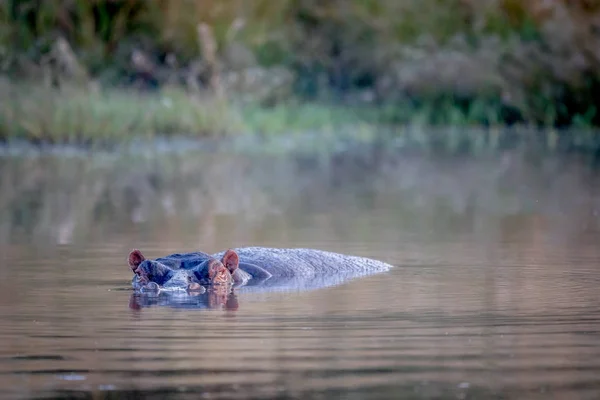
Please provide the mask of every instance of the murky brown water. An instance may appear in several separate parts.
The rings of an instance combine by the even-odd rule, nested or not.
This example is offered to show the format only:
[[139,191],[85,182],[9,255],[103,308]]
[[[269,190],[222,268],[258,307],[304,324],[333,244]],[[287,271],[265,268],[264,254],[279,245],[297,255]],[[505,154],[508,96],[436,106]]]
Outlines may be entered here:
[[[7,157],[0,159],[0,385],[2,398],[57,397],[96,398],[178,397],[187,398],[440,398],[598,399],[600,390],[600,173],[579,159],[535,158],[517,153],[478,159],[429,158],[422,156],[318,159],[257,158],[195,152],[164,155],[159,159],[103,156],[85,157]],[[235,299],[203,298],[187,308],[165,303],[143,308],[132,297],[125,258],[130,248],[139,247],[150,256],[201,249],[209,252],[244,245],[311,247],[377,258],[397,266],[389,273],[369,277],[330,288],[311,291],[237,293]]]

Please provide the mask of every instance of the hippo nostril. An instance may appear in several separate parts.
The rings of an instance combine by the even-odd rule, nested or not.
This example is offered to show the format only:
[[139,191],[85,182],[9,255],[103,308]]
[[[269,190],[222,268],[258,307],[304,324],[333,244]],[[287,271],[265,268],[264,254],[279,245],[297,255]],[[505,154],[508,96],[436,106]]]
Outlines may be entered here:
[[142,289],[144,291],[148,291],[155,292],[160,290],[160,288],[158,284],[154,282],[149,282],[143,286]]
[[200,294],[205,292],[206,290],[207,289],[197,283],[190,283],[188,286],[188,290],[195,292]]

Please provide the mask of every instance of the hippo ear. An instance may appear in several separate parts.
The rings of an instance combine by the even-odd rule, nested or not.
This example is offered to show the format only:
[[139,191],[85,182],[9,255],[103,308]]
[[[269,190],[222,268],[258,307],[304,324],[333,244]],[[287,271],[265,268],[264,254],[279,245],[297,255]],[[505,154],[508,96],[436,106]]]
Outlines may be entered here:
[[238,268],[239,264],[239,256],[234,250],[230,249],[228,250],[227,250],[222,259],[222,264],[228,269],[231,274],[233,274],[236,269]]
[[132,270],[134,270],[146,259],[138,249],[133,249],[130,253],[128,257],[128,263]]
[[226,269],[224,265],[219,261],[215,259],[211,259],[209,262],[208,267],[208,274],[209,278],[211,281],[221,273],[223,273]]

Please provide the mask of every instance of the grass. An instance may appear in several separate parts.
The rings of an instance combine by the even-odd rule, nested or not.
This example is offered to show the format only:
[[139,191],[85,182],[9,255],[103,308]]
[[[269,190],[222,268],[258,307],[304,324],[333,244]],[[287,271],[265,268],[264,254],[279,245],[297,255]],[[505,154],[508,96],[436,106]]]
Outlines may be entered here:
[[264,142],[276,152],[281,151],[279,145],[313,152],[335,147],[344,143],[370,143],[400,140],[401,145],[421,149],[477,153],[496,150],[525,141],[538,143],[540,149],[572,148],[597,152],[600,147],[600,134],[583,120],[577,130],[559,131],[551,129],[551,123],[544,129],[532,129],[531,125],[521,124],[507,134],[500,108],[493,101],[483,100],[462,104],[449,98],[442,101],[392,103],[381,105],[343,105],[292,100],[269,107],[261,106],[255,103],[191,95],[181,88],[171,87],[156,91],[141,92],[123,89],[91,90],[78,88],[49,89],[36,84],[0,84],[0,140],[9,143],[17,141],[45,144],[70,144],[92,146],[108,146],[127,143],[134,139],[179,136],[212,138],[250,133],[275,140]]
[[47,89],[31,85],[7,85],[0,92],[0,138],[5,141],[18,140],[52,143],[101,143],[126,142],[134,138],[176,135],[199,137],[211,137],[252,132],[268,135],[280,134],[286,132],[327,129],[358,122],[363,118],[347,109],[333,106],[325,107],[312,104],[283,104],[268,108],[255,105],[242,104],[216,98],[191,95],[179,88],[170,88],[154,92],[140,92],[122,89],[111,89],[98,91],[78,89]]
[[[80,75],[109,87],[124,85],[138,80],[141,68],[148,79],[161,85],[183,79],[208,83],[213,68],[197,30],[199,22],[210,26],[222,75],[277,66],[293,76],[281,91],[313,99],[329,98],[330,91],[345,98],[368,93],[386,106],[380,111],[300,105],[291,98],[273,108],[238,106],[188,96],[179,89],[149,96],[112,90],[98,93],[40,92],[39,97],[52,101],[50,106],[22,95],[1,106],[1,137],[50,138],[67,142],[84,138],[126,138],[132,134],[181,133],[204,135],[251,129],[268,132],[351,123],[357,119],[380,122],[460,125],[509,123],[519,120],[546,126],[600,126],[600,113],[596,112],[600,77],[596,53],[599,42],[594,28],[600,9],[584,0],[534,0],[527,2],[515,0],[356,0],[321,2],[310,0],[189,0],[185,1],[141,0],[94,1],[74,0],[8,0],[0,3],[0,73],[16,78],[42,81],[45,73],[80,79]],[[267,92],[274,78],[266,72],[267,77],[252,89]],[[68,43],[72,54],[61,53],[59,43]],[[459,104],[452,96],[468,97],[468,104]]]
[[175,89],[167,89],[157,93],[148,94],[115,89],[100,91],[93,91],[77,89],[44,89],[34,86],[22,86],[18,85],[2,91],[0,103],[0,137],[6,140],[22,139],[34,142],[75,143],[126,141],[135,137],[173,134],[203,136],[212,136],[226,134],[240,128],[238,115],[224,102],[213,99],[205,99],[186,95],[183,91]]
[[466,126],[480,123],[482,115],[474,114],[471,109],[465,111],[448,103],[437,108],[434,104],[400,104],[377,107],[372,105],[350,106],[292,101],[269,107],[229,100],[191,95],[180,88],[169,88],[152,92],[143,92],[121,89],[96,90],[76,88],[48,89],[41,86],[28,84],[4,84],[0,91],[0,138],[5,141],[22,140],[33,142],[86,144],[91,143],[119,143],[142,137],[148,138],[167,135],[184,135],[196,137],[211,137],[251,132],[269,136],[287,133],[310,131],[333,131],[344,127],[394,125],[406,124],[439,125],[449,124]]
[[99,91],[76,89],[46,89],[30,85],[9,85],[0,92],[0,139],[4,141],[24,140],[35,143],[61,143],[82,144],[127,142],[135,138],[150,138],[161,136],[215,137],[247,133],[254,133],[269,136],[308,131],[332,131],[337,128],[359,124],[375,124],[386,115],[373,107],[362,109],[295,101],[270,107],[191,95],[176,87],[154,92],[139,92],[122,89],[111,89]]

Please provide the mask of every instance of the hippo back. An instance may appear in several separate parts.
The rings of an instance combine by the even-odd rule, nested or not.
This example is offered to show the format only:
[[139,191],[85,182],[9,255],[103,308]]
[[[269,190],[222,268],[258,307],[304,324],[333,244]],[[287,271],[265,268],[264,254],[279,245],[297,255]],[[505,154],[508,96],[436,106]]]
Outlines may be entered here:
[[[320,250],[306,249],[286,249],[250,247],[235,249],[240,259],[240,269],[244,269],[248,265],[256,266],[268,272],[272,276],[263,280],[252,279],[245,285],[237,289],[240,292],[280,292],[312,290],[335,286],[353,279],[377,273],[388,271],[392,266],[382,262],[362,257],[350,256]],[[215,259],[221,257],[223,253],[214,254]],[[248,269],[248,273],[252,274],[252,269]]]
[[[391,268],[391,265],[375,260],[362,257],[351,256],[320,250],[298,248],[294,249],[251,247],[235,249],[239,257],[242,268],[244,263],[255,265],[265,270],[275,278],[285,278],[298,277],[307,278],[319,275],[345,275],[349,274],[358,276],[387,271]],[[224,255],[223,251],[212,256],[219,259]]]

